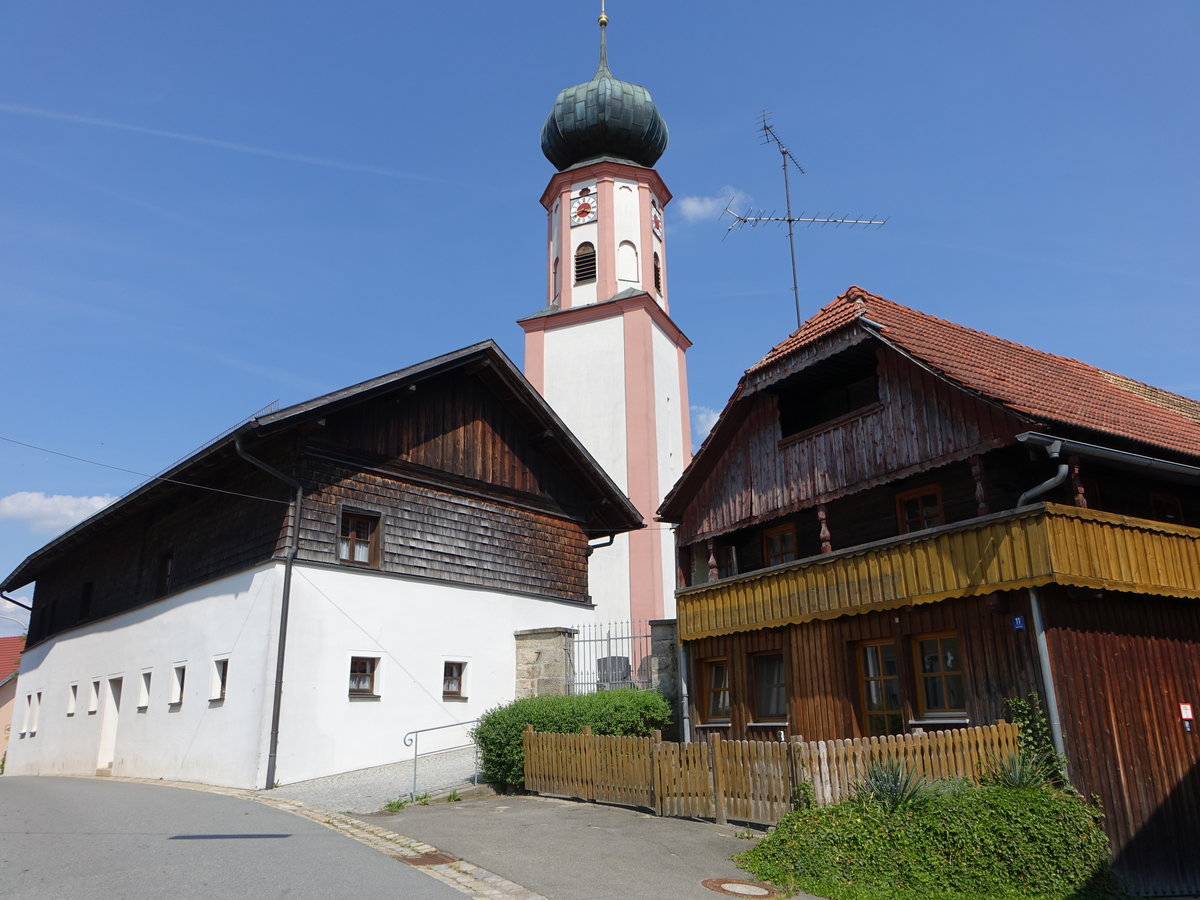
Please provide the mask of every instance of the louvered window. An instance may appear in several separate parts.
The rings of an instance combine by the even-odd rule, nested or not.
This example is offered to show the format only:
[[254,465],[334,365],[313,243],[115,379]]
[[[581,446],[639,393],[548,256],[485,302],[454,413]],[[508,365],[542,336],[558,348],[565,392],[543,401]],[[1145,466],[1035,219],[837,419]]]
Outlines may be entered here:
[[584,242],[575,250],[575,285],[596,282],[596,253],[594,245],[589,242]]

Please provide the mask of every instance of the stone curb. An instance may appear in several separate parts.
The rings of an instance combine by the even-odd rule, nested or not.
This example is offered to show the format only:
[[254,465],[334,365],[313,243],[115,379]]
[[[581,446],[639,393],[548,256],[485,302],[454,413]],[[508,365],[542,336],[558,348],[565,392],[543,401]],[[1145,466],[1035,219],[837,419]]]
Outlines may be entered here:
[[[297,800],[270,797],[266,792],[207,785],[197,783],[111,776],[106,776],[103,780],[148,784],[219,794],[257,802],[304,818],[338,832],[397,860],[411,860],[440,851],[431,845],[362,821],[345,814],[328,811]],[[469,896],[481,900],[548,900],[545,897],[464,860],[455,859],[451,862],[432,865],[415,865],[417,869]],[[69,776],[85,778],[90,776]]]

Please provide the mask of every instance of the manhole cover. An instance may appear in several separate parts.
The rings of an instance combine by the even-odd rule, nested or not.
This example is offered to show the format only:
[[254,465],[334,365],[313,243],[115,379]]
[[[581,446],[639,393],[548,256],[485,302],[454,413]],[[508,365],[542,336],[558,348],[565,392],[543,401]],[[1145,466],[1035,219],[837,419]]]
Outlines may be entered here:
[[778,894],[774,889],[762,884],[734,879],[722,878],[714,878],[701,881],[702,886],[717,893],[730,896],[761,898],[778,898]]
[[445,864],[457,861],[457,858],[442,852],[431,852],[413,856],[405,856],[397,855],[396,858],[411,865],[418,866],[428,866]]

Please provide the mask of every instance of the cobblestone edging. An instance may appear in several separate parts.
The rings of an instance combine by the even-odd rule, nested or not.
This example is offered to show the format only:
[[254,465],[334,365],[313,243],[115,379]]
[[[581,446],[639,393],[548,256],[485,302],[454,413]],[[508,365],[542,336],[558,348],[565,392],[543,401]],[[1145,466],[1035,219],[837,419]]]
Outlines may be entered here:
[[[300,816],[352,838],[395,859],[416,861],[428,854],[441,853],[436,847],[364,822],[347,815],[326,810],[295,800],[272,797],[263,792],[206,785],[195,783],[119,777],[110,777],[106,780],[150,784],[219,794],[260,803]],[[481,900],[548,900],[545,897],[464,860],[455,859],[446,863],[413,866],[423,872],[471,897]]]

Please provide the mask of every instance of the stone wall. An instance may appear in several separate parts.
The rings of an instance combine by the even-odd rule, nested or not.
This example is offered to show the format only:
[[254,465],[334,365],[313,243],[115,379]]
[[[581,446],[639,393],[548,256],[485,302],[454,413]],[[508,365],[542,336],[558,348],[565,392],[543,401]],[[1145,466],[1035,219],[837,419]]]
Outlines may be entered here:
[[515,631],[516,648],[515,699],[544,695],[566,695],[570,676],[574,673],[572,648],[577,630],[572,628],[556,627]]

